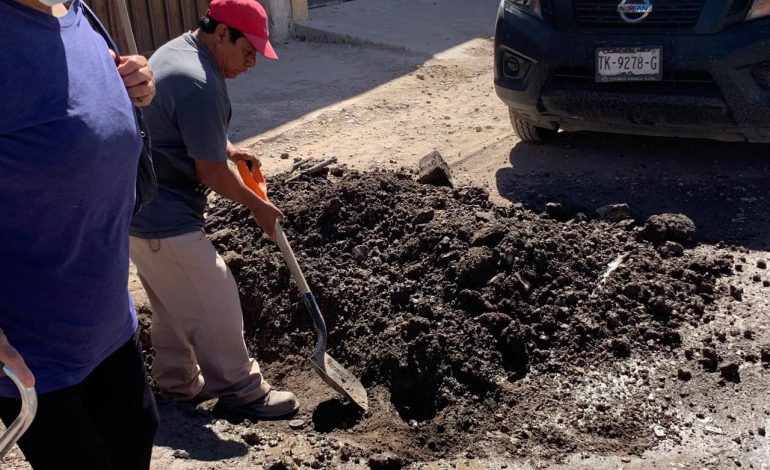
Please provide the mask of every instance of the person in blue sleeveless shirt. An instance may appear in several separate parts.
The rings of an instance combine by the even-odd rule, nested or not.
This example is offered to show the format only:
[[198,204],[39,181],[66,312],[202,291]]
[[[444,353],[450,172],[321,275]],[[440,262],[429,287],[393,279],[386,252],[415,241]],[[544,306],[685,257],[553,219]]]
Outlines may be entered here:
[[[0,118],[0,317],[0,360],[15,368],[26,386],[35,386],[39,395],[37,417],[18,443],[34,469],[147,469],[149,465],[158,418],[136,333],[138,321],[128,293],[128,230],[133,208],[137,164],[142,145],[132,105],[148,105],[155,91],[151,72],[144,58],[122,58],[117,67],[103,38],[87,23],[80,0],[73,0],[67,9],[62,0],[0,0],[0,64],[0,101],[4,106]],[[8,426],[19,412],[20,401],[13,383],[6,377],[0,378],[0,417]]]

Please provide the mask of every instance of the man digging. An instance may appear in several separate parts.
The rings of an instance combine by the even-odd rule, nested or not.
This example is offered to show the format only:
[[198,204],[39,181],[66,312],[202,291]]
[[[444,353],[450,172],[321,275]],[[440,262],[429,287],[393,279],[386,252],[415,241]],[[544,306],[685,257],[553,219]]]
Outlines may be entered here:
[[292,393],[272,389],[262,376],[258,363],[249,356],[243,337],[243,318],[236,284],[230,271],[203,232],[207,187],[222,196],[247,206],[262,229],[273,239],[276,222],[284,217],[278,208],[258,197],[245,186],[237,173],[228,166],[228,160],[259,160],[247,150],[235,148],[228,140],[227,132],[231,115],[231,105],[225,83],[255,66],[257,52],[270,59],[278,59],[268,39],[268,19],[265,11],[256,0],[213,0],[206,16],[202,18],[196,31],[186,33],[161,47],[150,60],[155,74],[157,92],[152,106],[146,109],[145,118],[151,134],[159,189],[158,197],[134,219],[131,226],[130,257],[135,264],[153,309],[152,340],[156,355],[151,372],[159,388],[168,396],[183,401],[198,401],[215,397],[219,399],[217,406],[240,417],[254,419],[286,417],[297,412],[298,402]]

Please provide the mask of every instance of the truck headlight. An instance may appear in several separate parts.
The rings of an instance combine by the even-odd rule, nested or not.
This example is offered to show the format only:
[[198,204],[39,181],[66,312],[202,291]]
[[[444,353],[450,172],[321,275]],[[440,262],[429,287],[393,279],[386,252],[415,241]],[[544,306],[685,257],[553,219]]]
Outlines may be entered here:
[[746,18],[746,21],[751,20],[770,15],[770,0],[754,0],[751,8]]
[[[540,0],[501,0],[501,7],[510,13],[515,10],[524,11],[533,15],[541,19],[543,19],[540,2]],[[764,2],[770,4],[770,0]]]

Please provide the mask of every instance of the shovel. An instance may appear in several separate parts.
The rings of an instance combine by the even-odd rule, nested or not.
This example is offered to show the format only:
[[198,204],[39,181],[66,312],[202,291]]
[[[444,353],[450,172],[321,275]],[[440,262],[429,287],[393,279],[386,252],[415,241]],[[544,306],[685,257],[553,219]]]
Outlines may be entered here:
[[22,403],[21,410],[19,415],[0,437],[0,460],[2,460],[8,452],[30,426],[35,416],[37,408],[37,396],[34,388],[26,388],[14,372],[7,366],[0,362],[1,371],[12,380],[18,389],[21,397]]
[[[295,282],[301,293],[306,307],[311,315],[317,334],[316,346],[313,354],[309,359],[312,366],[325,382],[364,411],[368,411],[368,400],[366,391],[359,380],[334,359],[326,353],[327,337],[327,331],[325,322],[315,299],[307,283],[280,224],[276,221],[275,234],[275,239]],[[266,183],[259,168],[254,165],[251,171],[245,161],[237,161],[237,167],[241,177],[246,185],[263,200],[268,201]]]

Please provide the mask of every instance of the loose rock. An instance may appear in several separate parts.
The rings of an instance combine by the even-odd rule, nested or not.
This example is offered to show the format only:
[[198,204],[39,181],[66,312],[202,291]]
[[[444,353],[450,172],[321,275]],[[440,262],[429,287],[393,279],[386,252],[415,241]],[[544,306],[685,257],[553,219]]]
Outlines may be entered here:
[[404,465],[403,459],[390,452],[384,452],[370,456],[368,461],[370,469],[375,470],[400,470]]
[[628,219],[636,219],[638,215],[637,211],[633,210],[628,204],[623,203],[621,204],[617,204],[600,207],[596,211],[598,219],[612,222],[619,222]]
[[692,242],[695,238],[696,228],[694,223],[686,216],[682,214],[660,214],[651,216],[647,221],[642,232],[642,236],[646,239],[653,242],[661,242],[667,240],[685,244]]
[[451,170],[439,152],[434,150],[434,151],[422,158],[419,162],[419,176],[417,180],[419,183],[428,184],[436,186],[444,186],[453,187],[451,175]]

